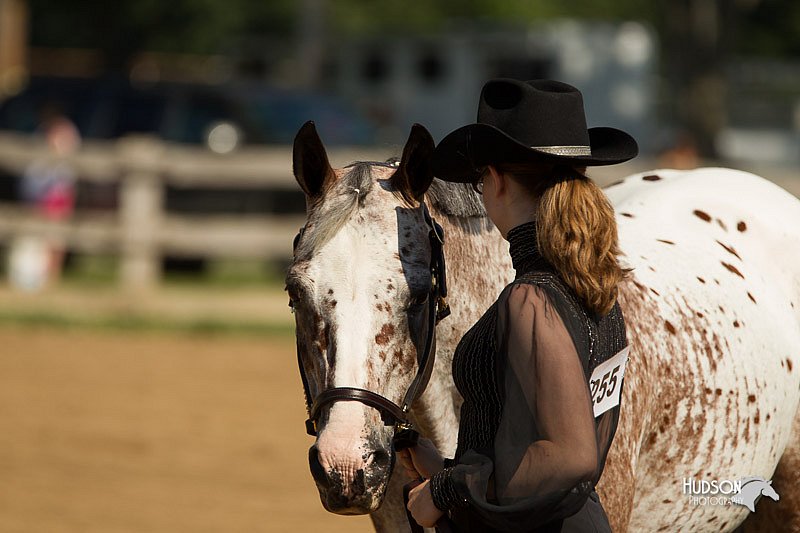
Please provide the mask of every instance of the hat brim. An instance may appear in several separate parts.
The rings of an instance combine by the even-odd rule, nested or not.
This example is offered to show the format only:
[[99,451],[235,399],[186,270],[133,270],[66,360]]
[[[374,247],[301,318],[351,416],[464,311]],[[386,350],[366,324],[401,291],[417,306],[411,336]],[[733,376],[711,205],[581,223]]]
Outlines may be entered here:
[[433,167],[434,175],[444,181],[468,183],[478,178],[483,167],[498,163],[515,163],[538,162],[566,163],[576,166],[601,166],[617,164],[630,160],[638,155],[638,146],[633,137],[621,130],[607,127],[588,128],[591,156],[568,156],[551,154],[522,144],[499,129],[489,124],[476,123],[461,127],[448,134],[436,147],[433,157]]

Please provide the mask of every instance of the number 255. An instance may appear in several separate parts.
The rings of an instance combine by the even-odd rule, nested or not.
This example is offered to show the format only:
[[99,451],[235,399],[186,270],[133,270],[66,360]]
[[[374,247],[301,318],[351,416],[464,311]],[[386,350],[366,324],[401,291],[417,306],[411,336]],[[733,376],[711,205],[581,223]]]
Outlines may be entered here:
[[[593,395],[595,395],[595,403],[599,403],[606,397],[611,397],[613,394],[618,382],[617,374],[621,366],[617,366],[613,369],[605,374],[599,384],[599,386],[593,387]],[[592,385],[596,385],[598,381],[594,381]]]

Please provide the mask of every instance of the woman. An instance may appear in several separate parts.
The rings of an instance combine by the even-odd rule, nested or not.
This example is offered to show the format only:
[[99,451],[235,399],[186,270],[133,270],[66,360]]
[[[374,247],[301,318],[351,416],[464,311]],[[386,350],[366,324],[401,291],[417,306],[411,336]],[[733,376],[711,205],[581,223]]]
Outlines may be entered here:
[[[613,209],[604,193],[585,174],[585,167],[620,163],[638,155],[637,143],[627,133],[611,128],[586,128],[581,92],[569,85],[551,80],[520,81],[496,78],[482,88],[477,123],[454,130],[436,148],[433,165],[436,176],[447,181],[471,183],[482,196],[487,214],[510,244],[509,249],[516,277],[475,325],[465,334],[454,353],[453,378],[463,398],[457,449],[454,460],[444,460],[428,439],[400,455],[401,463],[412,478],[426,478],[409,493],[408,510],[420,525],[431,527],[446,514],[458,531],[611,531],[594,487],[601,475],[618,420],[621,377],[628,350],[624,322],[617,300],[617,286],[627,273],[618,263],[617,233]],[[594,369],[603,362],[616,367],[590,391],[588,383]]]

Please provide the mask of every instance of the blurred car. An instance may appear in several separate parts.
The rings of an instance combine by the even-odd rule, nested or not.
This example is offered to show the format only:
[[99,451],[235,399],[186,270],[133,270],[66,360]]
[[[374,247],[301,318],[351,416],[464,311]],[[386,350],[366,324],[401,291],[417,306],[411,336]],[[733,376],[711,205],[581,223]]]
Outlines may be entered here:
[[285,90],[252,85],[246,86],[229,85],[215,86],[175,83],[132,84],[126,79],[93,79],[46,77],[34,77],[22,92],[0,104],[0,129],[32,133],[39,126],[41,110],[46,106],[56,106],[73,121],[84,138],[97,139],[114,139],[129,134],[154,134],[167,141],[204,145],[218,152],[228,152],[243,144],[289,144],[300,127],[306,120],[315,120],[321,135],[329,145],[364,145],[374,142],[376,129],[354,109],[333,96],[306,91]]

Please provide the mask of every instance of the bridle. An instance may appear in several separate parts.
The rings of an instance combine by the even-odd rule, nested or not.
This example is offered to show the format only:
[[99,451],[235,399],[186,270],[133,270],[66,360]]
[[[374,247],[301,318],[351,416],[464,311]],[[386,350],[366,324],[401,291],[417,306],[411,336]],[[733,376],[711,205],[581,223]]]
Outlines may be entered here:
[[[424,201],[421,201],[424,219],[429,228],[429,238],[431,249],[430,271],[431,275],[431,287],[428,297],[428,327],[424,349],[418,353],[418,371],[399,405],[382,395],[372,391],[355,387],[335,387],[326,389],[311,400],[310,390],[298,346],[297,354],[298,364],[304,390],[307,411],[306,430],[309,435],[316,436],[318,423],[323,407],[338,401],[358,401],[379,411],[384,424],[394,426],[394,447],[398,450],[412,446],[416,443],[419,436],[409,418],[409,412],[412,404],[425,390],[430,377],[435,359],[435,335],[436,325],[450,314],[450,309],[446,299],[447,295],[446,270],[443,247],[444,241],[444,232],[441,226],[432,218]],[[305,228],[301,228],[294,240],[293,248],[296,249]]]

